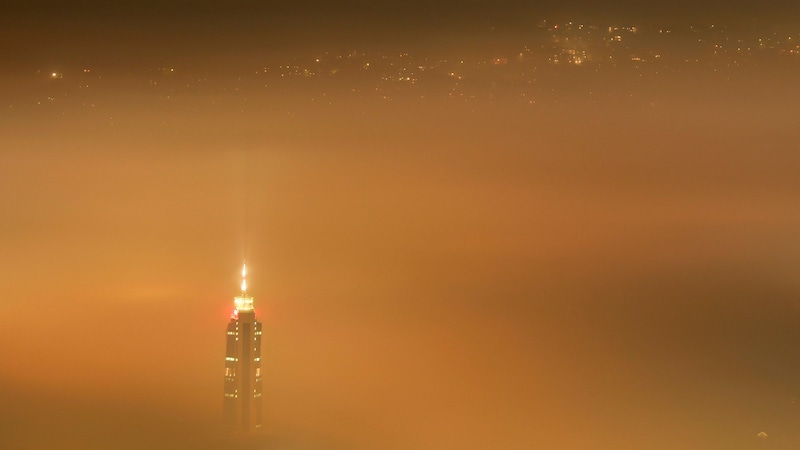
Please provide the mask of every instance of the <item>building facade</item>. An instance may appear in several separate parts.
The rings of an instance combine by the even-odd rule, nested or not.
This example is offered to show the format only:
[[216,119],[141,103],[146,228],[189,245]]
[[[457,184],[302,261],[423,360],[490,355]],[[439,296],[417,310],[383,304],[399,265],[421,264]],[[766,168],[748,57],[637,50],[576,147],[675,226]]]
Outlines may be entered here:
[[234,298],[235,309],[227,326],[223,415],[225,425],[229,432],[243,436],[252,434],[263,428],[261,342],[262,324],[256,320],[253,304],[253,297],[247,295],[246,266],[242,267],[242,278],[241,295]]

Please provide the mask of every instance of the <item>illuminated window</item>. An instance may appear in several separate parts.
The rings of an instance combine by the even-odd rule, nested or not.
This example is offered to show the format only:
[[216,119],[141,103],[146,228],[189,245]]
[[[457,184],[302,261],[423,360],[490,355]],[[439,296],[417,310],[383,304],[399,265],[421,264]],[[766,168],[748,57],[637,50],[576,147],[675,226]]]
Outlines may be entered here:
[[235,368],[226,367],[225,375],[228,377],[232,377],[235,376]]

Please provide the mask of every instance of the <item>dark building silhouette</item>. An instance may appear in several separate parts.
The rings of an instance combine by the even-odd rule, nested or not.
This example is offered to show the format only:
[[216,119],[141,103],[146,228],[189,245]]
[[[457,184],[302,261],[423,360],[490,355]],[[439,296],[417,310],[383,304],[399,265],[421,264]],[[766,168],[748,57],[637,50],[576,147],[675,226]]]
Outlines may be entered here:
[[253,304],[253,297],[247,295],[246,274],[246,264],[242,269],[242,293],[234,299],[235,309],[227,326],[227,336],[223,411],[224,423],[230,432],[237,435],[249,435],[263,428],[261,364],[261,344],[262,324],[256,320]]

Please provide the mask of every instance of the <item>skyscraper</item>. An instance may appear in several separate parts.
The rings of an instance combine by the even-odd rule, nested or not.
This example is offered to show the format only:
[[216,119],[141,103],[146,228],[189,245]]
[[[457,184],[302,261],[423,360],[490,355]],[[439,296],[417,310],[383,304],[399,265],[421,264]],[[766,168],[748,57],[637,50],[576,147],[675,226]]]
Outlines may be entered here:
[[235,309],[227,326],[227,337],[223,411],[224,423],[231,432],[238,435],[250,435],[263,427],[261,365],[261,344],[262,324],[256,320],[253,304],[253,297],[247,295],[246,272],[246,265],[243,265],[242,274],[241,295],[234,298]]

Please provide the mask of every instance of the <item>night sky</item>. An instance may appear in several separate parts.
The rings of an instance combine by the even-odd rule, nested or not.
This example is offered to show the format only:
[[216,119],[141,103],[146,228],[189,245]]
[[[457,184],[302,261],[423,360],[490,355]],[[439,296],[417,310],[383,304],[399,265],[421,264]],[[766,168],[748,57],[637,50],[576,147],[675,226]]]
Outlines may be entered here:
[[[74,1],[3,2],[0,8],[0,423],[0,449],[212,449],[245,447],[275,449],[800,449],[800,64],[800,3],[787,1],[561,2],[428,2]],[[231,442],[221,431],[225,334],[244,258],[263,333],[266,437],[255,443]]]

